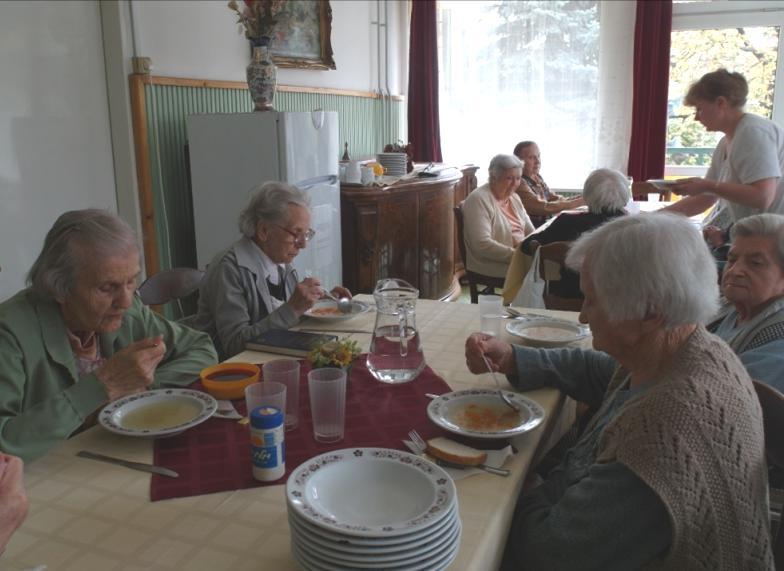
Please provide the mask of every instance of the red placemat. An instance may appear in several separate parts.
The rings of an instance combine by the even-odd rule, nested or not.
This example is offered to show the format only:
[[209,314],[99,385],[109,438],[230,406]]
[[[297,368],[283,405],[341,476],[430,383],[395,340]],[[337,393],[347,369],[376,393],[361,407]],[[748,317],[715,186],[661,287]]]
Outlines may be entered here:
[[[380,383],[367,371],[364,354],[354,362],[347,385],[345,439],[330,445],[314,441],[310,409],[307,376],[311,364],[302,361],[300,381],[299,427],[285,433],[286,471],[284,477],[274,482],[259,482],[252,477],[250,455],[249,426],[231,420],[212,418],[179,435],[154,441],[154,464],[172,469],[179,473],[179,479],[153,475],[151,481],[151,501],[268,485],[283,484],[292,470],[308,459],[328,451],[353,447],[380,447],[406,450],[402,443],[411,429],[416,429],[424,439],[448,434],[428,419],[426,411],[429,400],[424,393],[444,394],[452,389],[427,366],[413,382],[396,385]],[[245,414],[245,400],[233,402],[240,413]],[[190,388],[201,389],[200,381]]]

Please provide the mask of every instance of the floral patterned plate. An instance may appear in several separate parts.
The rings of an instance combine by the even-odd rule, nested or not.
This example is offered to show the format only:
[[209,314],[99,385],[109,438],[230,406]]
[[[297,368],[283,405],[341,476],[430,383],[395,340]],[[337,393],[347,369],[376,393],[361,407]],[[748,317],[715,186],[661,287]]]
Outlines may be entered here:
[[456,489],[450,476],[441,468],[419,456],[396,450],[380,448],[351,448],[321,454],[303,463],[292,472],[287,482],[286,491],[288,507],[304,520],[324,529],[335,531],[343,535],[366,537],[392,537],[425,530],[448,515],[456,502]]
[[545,417],[544,409],[536,402],[516,392],[503,391],[511,400],[520,407],[520,411],[514,411],[501,400],[497,389],[469,389],[440,395],[429,403],[427,410],[428,416],[434,423],[451,432],[465,436],[477,438],[494,439],[511,437],[531,430],[540,424]]
[[201,423],[214,414],[218,407],[217,401],[207,393],[188,389],[172,389],[151,390],[128,396],[114,401],[101,410],[98,420],[101,425],[108,430],[120,434],[130,436],[153,437],[172,436]]

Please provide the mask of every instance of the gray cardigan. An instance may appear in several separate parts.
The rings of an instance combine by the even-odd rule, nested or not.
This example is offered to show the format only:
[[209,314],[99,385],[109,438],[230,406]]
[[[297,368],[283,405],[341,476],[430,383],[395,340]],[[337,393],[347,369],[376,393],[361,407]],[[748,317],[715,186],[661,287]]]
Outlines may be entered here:
[[[248,238],[243,237],[226,250],[216,256],[208,266],[207,273],[200,287],[197,314],[189,324],[194,328],[207,332],[212,338],[221,361],[244,350],[246,341],[270,329],[286,329],[297,323],[299,318],[287,303],[272,311],[272,297],[269,291],[258,247]],[[287,264],[284,278],[287,297],[291,295],[297,283],[296,271]]]

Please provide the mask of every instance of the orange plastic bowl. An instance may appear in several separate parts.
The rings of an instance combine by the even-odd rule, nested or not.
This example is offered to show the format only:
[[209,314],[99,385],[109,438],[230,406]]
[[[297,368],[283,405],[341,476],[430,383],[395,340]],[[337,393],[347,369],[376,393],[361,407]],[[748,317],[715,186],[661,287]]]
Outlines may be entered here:
[[207,392],[216,399],[231,400],[244,398],[245,387],[258,381],[260,376],[260,368],[256,365],[248,363],[230,362],[216,365],[203,369],[200,374],[202,384]]

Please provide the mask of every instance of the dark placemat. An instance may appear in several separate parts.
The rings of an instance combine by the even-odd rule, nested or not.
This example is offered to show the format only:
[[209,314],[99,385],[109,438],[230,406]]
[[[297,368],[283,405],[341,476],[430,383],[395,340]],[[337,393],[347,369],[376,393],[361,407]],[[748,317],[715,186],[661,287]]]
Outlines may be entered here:
[[[154,441],[154,464],[176,470],[180,476],[176,479],[153,474],[151,481],[151,501],[268,485],[283,484],[292,470],[308,459],[328,451],[353,447],[379,447],[406,450],[402,442],[411,429],[416,429],[424,439],[449,434],[428,420],[426,410],[429,400],[424,393],[442,394],[450,391],[448,384],[427,366],[413,382],[396,385],[380,383],[367,371],[364,355],[356,360],[350,372],[347,388],[345,437],[341,441],[330,444],[316,442],[313,437],[307,378],[310,364],[302,361],[300,381],[299,427],[285,433],[286,471],[284,477],[274,482],[259,482],[252,477],[250,455],[249,427],[232,420],[213,418],[179,435]],[[244,400],[233,402],[240,413],[245,415],[245,404]],[[200,381],[190,388],[201,389]]]

